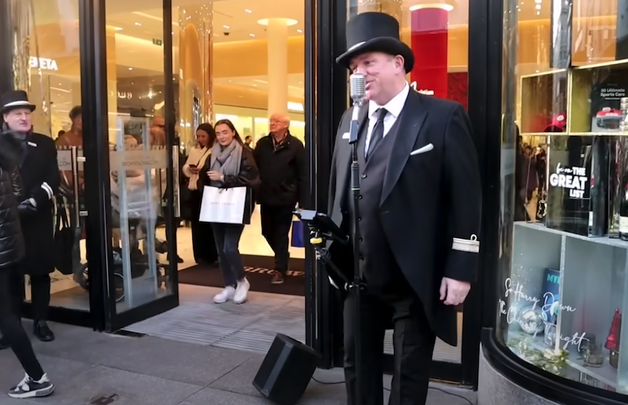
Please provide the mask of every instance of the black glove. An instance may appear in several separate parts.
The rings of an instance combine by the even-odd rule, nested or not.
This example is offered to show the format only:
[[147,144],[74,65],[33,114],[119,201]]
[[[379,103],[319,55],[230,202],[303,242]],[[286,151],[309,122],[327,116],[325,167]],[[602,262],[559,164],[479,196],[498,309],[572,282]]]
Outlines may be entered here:
[[20,215],[21,216],[25,217],[30,216],[37,212],[37,209],[34,203],[33,204],[33,199],[29,198],[29,199],[22,201],[18,206],[18,211]]

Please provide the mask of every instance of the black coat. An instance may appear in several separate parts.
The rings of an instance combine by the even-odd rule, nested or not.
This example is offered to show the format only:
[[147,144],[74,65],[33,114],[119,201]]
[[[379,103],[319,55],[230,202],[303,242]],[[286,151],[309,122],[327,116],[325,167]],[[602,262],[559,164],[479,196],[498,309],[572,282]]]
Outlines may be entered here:
[[22,227],[26,248],[26,256],[23,263],[23,269],[26,274],[35,275],[46,274],[54,272],[54,217],[53,198],[57,193],[60,181],[59,169],[57,159],[57,151],[53,140],[49,137],[35,133],[27,135],[27,154],[19,169],[22,178],[23,192],[20,197],[22,201],[31,198],[35,199],[37,211],[32,214],[22,215]]
[[[261,184],[258,168],[253,157],[253,152],[249,149],[243,146],[240,168],[240,173],[237,175],[228,175],[224,176],[224,181],[220,185],[215,184],[218,187],[224,188],[247,187],[250,191],[247,195],[245,205],[248,210],[246,216],[248,221],[255,207],[256,196]],[[209,155],[199,173],[199,177],[197,185],[198,189],[202,194],[205,186],[214,185],[214,182],[209,179],[208,172],[211,166],[211,155]]]
[[14,143],[7,137],[12,135],[2,134],[0,137],[0,269],[15,265],[23,259],[25,253],[25,249],[20,220],[17,207],[18,203],[18,197],[21,193],[21,181],[17,167],[20,158],[19,144]]
[[[472,282],[477,278],[478,254],[453,249],[454,238],[469,240],[474,235],[479,236],[481,220],[481,184],[476,149],[472,139],[469,119],[460,104],[424,95],[410,91],[398,123],[398,130],[386,169],[379,206],[380,221],[395,260],[406,279],[422,303],[432,328],[439,338],[452,345],[457,345],[457,320],[455,307],[444,305],[439,299],[439,289],[443,277]],[[339,227],[347,215],[341,207],[341,199],[348,193],[351,151],[348,139],[351,117],[350,109],[343,117],[337,133],[330,182],[330,216]],[[360,110],[360,123],[368,123],[366,106]],[[416,152],[427,146],[423,153]],[[329,250],[335,251],[333,242]],[[337,262],[347,262],[340,257]]]
[[288,133],[281,145],[275,150],[272,135],[263,136],[257,143],[253,153],[255,161],[258,167],[262,184],[259,191],[258,200],[262,205],[275,206],[286,206],[293,208],[296,203],[303,205],[308,191],[307,178],[307,166],[305,150],[302,142]]

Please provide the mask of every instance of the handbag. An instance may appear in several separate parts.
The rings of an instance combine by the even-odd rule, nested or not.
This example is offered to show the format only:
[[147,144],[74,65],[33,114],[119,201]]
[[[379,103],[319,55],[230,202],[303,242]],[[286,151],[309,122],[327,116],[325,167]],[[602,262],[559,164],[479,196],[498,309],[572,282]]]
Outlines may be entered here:
[[305,248],[304,233],[304,227],[302,222],[298,220],[294,220],[292,223],[291,242],[291,246],[297,248]]
[[228,224],[246,224],[250,223],[251,210],[247,203],[250,199],[250,192],[248,187],[221,188],[210,186],[204,186],[199,218],[199,222],[219,223]]

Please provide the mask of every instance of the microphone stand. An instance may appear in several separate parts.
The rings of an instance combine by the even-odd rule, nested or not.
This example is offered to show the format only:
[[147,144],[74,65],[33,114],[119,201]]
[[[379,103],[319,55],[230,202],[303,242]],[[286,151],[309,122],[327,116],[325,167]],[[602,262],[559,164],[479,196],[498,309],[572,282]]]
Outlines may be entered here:
[[359,111],[362,106],[363,100],[359,97],[355,97],[353,105],[353,114],[350,126],[351,163],[350,170],[350,185],[353,196],[352,230],[351,235],[352,239],[353,259],[353,281],[347,285],[349,292],[353,293],[355,301],[354,304],[354,360],[356,381],[354,395],[356,405],[362,405],[363,389],[363,372],[361,327],[362,323],[361,317],[362,313],[361,308],[362,293],[366,286],[361,273],[360,258],[360,230],[359,221],[360,217],[359,210],[360,188],[360,172],[358,160],[358,143],[359,123],[358,119]]

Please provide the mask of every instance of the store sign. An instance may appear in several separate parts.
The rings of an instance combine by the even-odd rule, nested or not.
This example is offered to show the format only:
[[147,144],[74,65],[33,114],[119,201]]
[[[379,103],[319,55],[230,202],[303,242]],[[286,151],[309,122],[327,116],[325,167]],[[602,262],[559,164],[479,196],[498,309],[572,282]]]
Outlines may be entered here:
[[417,92],[421,94],[428,95],[434,95],[434,91],[433,90],[425,89],[419,89],[416,81],[410,83],[410,87]]
[[58,69],[57,62],[53,59],[30,57],[30,67],[33,68],[39,68],[43,70],[51,70],[58,71]]
[[110,152],[110,164],[111,170],[119,171],[120,170],[141,170],[161,168],[168,168],[167,159],[168,155],[162,147],[149,150],[136,150],[116,151]]
[[118,90],[117,94],[117,98],[122,99],[132,99],[133,95],[131,92],[119,92]]
[[551,186],[554,187],[569,189],[569,197],[580,199],[584,198],[585,189],[586,183],[588,179],[585,167],[563,167],[558,162],[555,173],[551,174],[549,180]]

